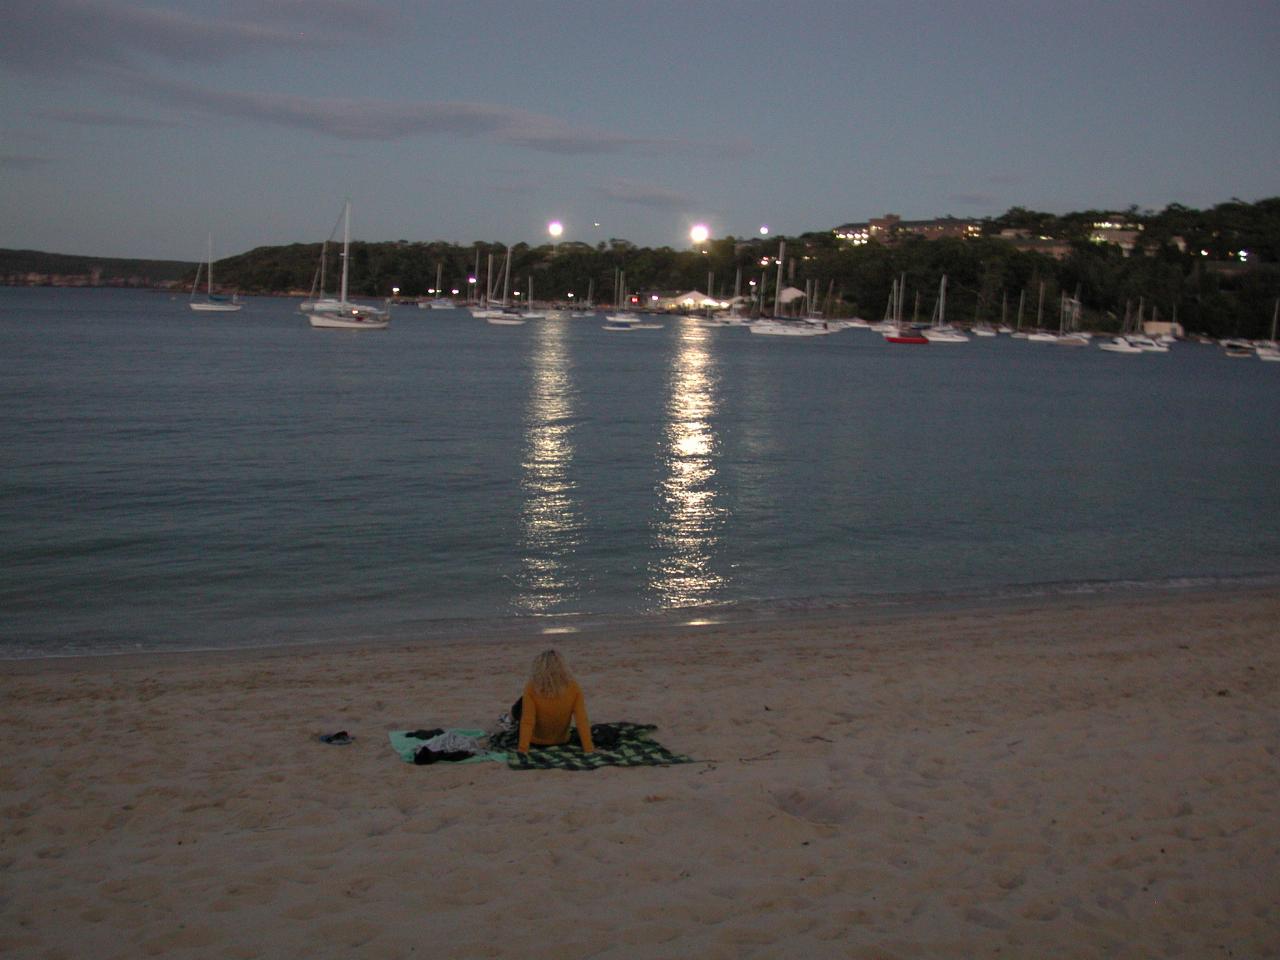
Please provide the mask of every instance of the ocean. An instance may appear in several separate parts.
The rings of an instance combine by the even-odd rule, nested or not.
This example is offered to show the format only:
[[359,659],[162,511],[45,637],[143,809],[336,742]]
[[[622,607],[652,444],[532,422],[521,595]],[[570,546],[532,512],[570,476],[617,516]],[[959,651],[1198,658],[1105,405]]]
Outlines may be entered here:
[[389,331],[312,330],[290,299],[251,298],[239,314],[193,314],[182,297],[140,291],[0,288],[0,658],[486,635],[509,629],[558,632],[597,622],[776,616],[951,600],[1268,582],[1279,578],[1280,365],[1227,359],[1217,347],[1180,343],[1166,355],[1124,356],[1000,338],[953,345],[893,346],[865,329],[812,338],[774,338],[667,317],[661,330],[603,331],[601,317],[495,327],[461,312],[396,308]]

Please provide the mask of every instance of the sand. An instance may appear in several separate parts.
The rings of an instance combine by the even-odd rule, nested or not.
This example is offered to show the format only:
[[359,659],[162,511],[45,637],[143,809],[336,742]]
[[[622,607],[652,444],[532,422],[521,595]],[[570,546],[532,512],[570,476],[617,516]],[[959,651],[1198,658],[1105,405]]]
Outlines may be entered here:
[[[488,727],[515,695],[529,661],[549,640],[537,634],[434,644],[92,658],[4,663],[0,954],[14,958],[262,957],[637,958],[1275,957],[1280,954],[1280,589],[1226,593],[1160,593],[888,616],[868,614],[555,636],[583,684],[593,720],[653,721],[663,744],[705,762],[675,767],[529,772],[494,764],[409,766],[390,751],[386,730],[442,725]],[[349,747],[322,746],[314,736],[343,728],[357,737]]]

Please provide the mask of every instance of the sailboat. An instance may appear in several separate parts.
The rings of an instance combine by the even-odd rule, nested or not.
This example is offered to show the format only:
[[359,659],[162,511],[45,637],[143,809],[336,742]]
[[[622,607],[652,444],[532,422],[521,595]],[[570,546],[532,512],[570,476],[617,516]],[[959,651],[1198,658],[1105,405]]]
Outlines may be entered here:
[[832,330],[808,322],[789,320],[784,317],[782,309],[782,288],[785,257],[785,240],[780,240],[779,244],[777,277],[775,285],[773,315],[769,318],[762,317],[748,325],[749,332],[754,335],[777,336],[796,336],[811,337],[829,334]]
[[[1134,332],[1126,336],[1129,343],[1145,352],[1152,353],[1169,353],[1168,345],[1158,343],[1145,333],[1145,325],[1143,317],[1145,307],[1144,298],[1140,298],[1136,323]],[[1153,317],[1155,310],[1153,306]]]
[[547,319],[547,314],[545,310],[537,310],[533,308],[533,278],[531,274],[528,278],[528,285],[526,302],[526,306],[522,313],[524,319]]
[[570,319],[585,319],[594,317],[595,313],[594,300],[594,278],[589,278],[588,285],[588,293],[586,301],[578,304],[577,308],[570,311],[568,315]]
[[1044,300],[1045,294],[1045,284],[1043,280],[1039,285],[1039,296],[1038,301],[1036,327],[1035,331],[1028,334],[1026,339],[1030,342],[1056,342],[1058,336],[1043,327]]
[[521,312],[511,307],[508,303],[510,271],[511,249],[508,245],[505,261],[502,298],[498,306],[487,306],[480,311],[472,310],[473,317],[485,319],[491,324],[498,325],[520,325],[525,323],[525,317]]
[[384,329],[389,325],[390,309],[350,302],[348,296],[350,232],[350,200],[344,203],[343,223],[344,231],[340,295],[337,300],[322,297],[305,301],[299,308],[307,316],[311,326],[329,329]]
[[922,332],[924,337],[931,343],[969,343],[969,337],[951,325],[946,322],[946,299],[947,277],[944,273],[940,281],[939,296],[934,307],[933,316],[931,325]]
[[627,331],[641,328],[641,316],[625,307],[625,271],[618,271],[615,275],[615,283],[617,308],[614,312],[605,314],[606,323],[602,325],[602,329],[613,331]]
[[201,312],[233,312],[241,310],[243,305],[235,298],[230,299],[213,293],[212,272],[213,257],[212,252],[212,237],[210,234],[208,242],[208,252],[206,272],[207,285],[205,299],[201,300],[194,299],[199,286],[199,282],[202,265],[198,266],[189,303],[190,310]]
[[902,310],[903,298],[905,294],[905,272],[900,278],[893,281],[890,299],[886,309],[885,319],[873,328],[879,330],[886,342],[894,344],[919,345],[926,345],[931,341],[903,321]]
[[452,298],[444,296],[442,285],[443,264],[438,262],[437,267],[435,289],[431,291],[434,295],[432,300],[419,300],[416,306],[420,309],[447,310],[454,309],[456,305]]
[[[980,310],[983,304],[983,300],[980,296],[975,305],[975,320],[969,331],[975,336],[982,338],[987,338],[996,337],[998,332],[997,328],[992,326],[990,322],[979,317]],[[1006,306],[1002,301],[1002,318]]]
[[1060,327],[1057,345],[1063,346],[1086,347],[1090,345],[1091,335],[1081,330],[1081,322],[1082,304],[1080,298],[1080,289],[1078,285],[1074,297],[1068,297],[1065,293],[1060,296]]

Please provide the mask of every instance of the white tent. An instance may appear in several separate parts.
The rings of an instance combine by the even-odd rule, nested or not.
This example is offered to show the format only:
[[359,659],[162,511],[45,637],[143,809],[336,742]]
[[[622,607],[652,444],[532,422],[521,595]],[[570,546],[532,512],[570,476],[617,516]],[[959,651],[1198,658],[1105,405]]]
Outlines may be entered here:
[[724,303],[697,290],[687,292],[664,298],[660,302],[662,309],[670,310],[675,309],[698,309],[708,307],[722,307]]
[[788,286],[782,289],[778,296],[779,301],[783,304],[789,304],[796,300],[806,296],[805,292],[796,288]]

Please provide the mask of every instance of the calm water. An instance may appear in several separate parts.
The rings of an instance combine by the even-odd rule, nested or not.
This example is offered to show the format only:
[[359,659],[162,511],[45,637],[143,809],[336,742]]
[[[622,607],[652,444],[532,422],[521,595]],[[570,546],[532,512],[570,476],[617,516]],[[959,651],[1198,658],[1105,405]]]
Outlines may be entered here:
[[609,333],[597,321],[553,320],[497,328],[460,313],[400,309],[389,332],[312,331],[287,300],[253,299],[241,314],[198,316],[164,294],[0,288],[0,452],[0,656],[281,643],[480,629],[532,617],[563,626],[583,617],[641,617],[706,607],[733,614],[919,598],[1193,583],[1280,576],[1280,522],[1274,485],[1280,474],[1280,365],[1227,360],[1214,348],[1180,344],[1167,356],[1128,357],[1003,339],[920,348],[892,347],[865,329],[798,341],[668,319],[664,330]]

